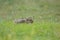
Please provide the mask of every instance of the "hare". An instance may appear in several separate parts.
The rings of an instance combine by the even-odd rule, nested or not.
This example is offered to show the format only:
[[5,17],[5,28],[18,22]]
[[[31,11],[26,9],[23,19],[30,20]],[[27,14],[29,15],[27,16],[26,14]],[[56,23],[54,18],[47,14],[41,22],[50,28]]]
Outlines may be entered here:
[[33,21],[32,17],[26,17],[28,18],[23,18],[15,19],[14,22],[18,24],[19,23],[33,23]]

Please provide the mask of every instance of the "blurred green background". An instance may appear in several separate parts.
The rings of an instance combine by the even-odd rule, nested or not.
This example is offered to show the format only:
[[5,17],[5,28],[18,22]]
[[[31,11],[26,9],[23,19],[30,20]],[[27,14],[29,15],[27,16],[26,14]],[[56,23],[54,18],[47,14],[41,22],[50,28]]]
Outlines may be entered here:
[[[60,40],[60,17],[59,19],[60,15],[60,0],[0,0],[0,40]],[[28,16],[32,16],[34,19],[34,23],[32,24],[24,24],[26,23],[20,24],[14,24],[13,20],[14,22],[14,19],[21,18],[30,17]]]

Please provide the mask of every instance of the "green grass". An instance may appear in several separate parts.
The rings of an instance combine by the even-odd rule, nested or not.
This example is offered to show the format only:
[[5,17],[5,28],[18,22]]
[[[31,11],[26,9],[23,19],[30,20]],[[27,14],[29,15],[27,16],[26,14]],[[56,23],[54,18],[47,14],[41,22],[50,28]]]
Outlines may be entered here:
[[[49,0],[51,1],[47,0],[49,1],[45,0],[0,0],[0,40],[60,40],[60,17],[59,19],[60,15],[60,1],[58,0]],[[29,16],[33,16],[34,20],[34,23],[30,24],[22,23],[24,24],[17,24],[13,23],[13,20],[19,18],[24,18]]]
[[[60,25],[60,24],[57,23],[45,22],[38,23],[36,22],[32,24],[15,24],[10,21],[11,22],[3,22],[0,26],[1,26],[0,29],[0,34],[1,40],[57,40],[58,39],[59,40],[60,35],[59,34],[59,29],[58,29]],[[6,24],[3,24],[4,23]]]

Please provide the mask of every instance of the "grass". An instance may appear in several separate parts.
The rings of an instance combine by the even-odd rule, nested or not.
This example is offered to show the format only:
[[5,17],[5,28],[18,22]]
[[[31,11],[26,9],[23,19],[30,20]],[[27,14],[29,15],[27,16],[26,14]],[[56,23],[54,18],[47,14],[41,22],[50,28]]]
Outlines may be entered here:
[[[57,40],[58,39],[59,40],[59,37],[60,35],[58,35],[59,34],[59,29],[58,29],[60,24],[57,24],[57,23],[51,23],[51,22],[41,22],[41,23],[36,23],[36,22],[32,24],[14,24],[14,23],[12,23],[11,21],[10,22],[2,22],[6,24],[1,24],[0,26],[2,26],[0,27],[0,35],[2,38],[1,38],[2,40]],[[58,25],[58,26],[57,26]],[[57,32],[58,32],[58,33]],[[2,33],[2,34],[1,33]],[[58,36],[57,36],[58,35]]]
[[[45,0],[41,1],[43,0],[0,0],[0,40],[60,40],[60,30],[59,32],[60,28],[60,17],[59,19],[60,15],[60,1],[58,0],[52,0],[54,1],[50,0],[52,1],[47,0],[49,1]],[[13,23],[13,20],[19,18],[24,18],[29,16],[33,16],[34,18],[34,23],[30,24],[22,23],[24,24],[17,24]]]

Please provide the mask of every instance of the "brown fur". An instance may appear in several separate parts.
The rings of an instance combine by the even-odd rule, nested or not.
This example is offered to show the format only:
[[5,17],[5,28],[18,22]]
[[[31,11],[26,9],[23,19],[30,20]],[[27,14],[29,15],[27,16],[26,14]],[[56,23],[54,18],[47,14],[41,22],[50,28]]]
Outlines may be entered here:
[[14,20],[15,23],[33,23],[33,21],[32,17],[27,17],[29,18],[22,18]]

